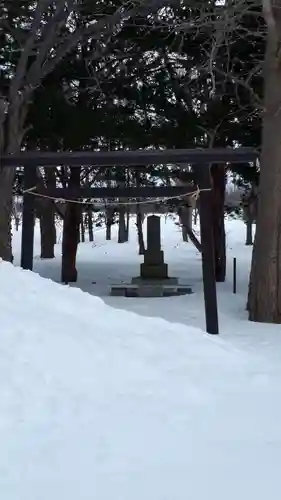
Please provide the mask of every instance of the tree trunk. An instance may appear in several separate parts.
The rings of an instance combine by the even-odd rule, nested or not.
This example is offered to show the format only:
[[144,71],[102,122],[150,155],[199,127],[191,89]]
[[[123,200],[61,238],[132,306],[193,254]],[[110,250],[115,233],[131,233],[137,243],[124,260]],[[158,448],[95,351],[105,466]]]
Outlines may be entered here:
[[182,235],[183,242],[188,242],[188,236],[186,226],[181,223]]
[[112,210],[109,206],[106,210],[106,239],[107,241],[111,240],[111,230],[112,229],[113,217]]
[[76,257],[79,239],[80,217],[80,208],[78,204],[68,203],[65,212],[63,228],[62,253],[62,267],[61,280],[63,283],[67,283],[76,282],[77,280]]
[[124,205],[120,205],[119,208],[119,215],[118,234],[118,243],[122,243],[126,242],[126,228],[125,211],[125,207]]
[[198,207],[198,205],[197,202],[194,210],[194,216],[193,221],[194,225],[197,225],[199,212]]
[[128,209],[126,212],[126,217],[125,226],[126,242],[130,241],[129,240],[129,236],[130,220],[130,213]]
[[[19,152],[21,147],[25,131],[24,125],[28,109],[28,102],[30,97],[31,89],[25,92],[25,100],[23,100],[23,95],[12,83],[9,89],[8,106],[6,100],[0,97],[0,158],[3,153],[9,154]],[[8,168],[0,164],[0,258],[7,261],[13,262],[12,247],[12,241],[11,222],[13,203],[13,184],[16,170],[13,166]]]
[[252,234],[253,226],[252,219],[251,221],[250,219],[246,221],[246,245],[249,246],[253,245],[253,241]]
[[182,237],[184,242],[188,242],[188,228],[191,232],[192,230],[192,207],[186,206],[182,206],[179,212],[179,217],[181,225],[182,233]]
[[264,107],[261,162],[258,209],[255,240],[252,261],[252,265],[248,299],[249,319],[253,321],[276,323],[281,323],[281,186],[281,171],[280,167],[281,149],[280,133],[281,129],[281,72],[279,43],[273,27],[269,25],[264,72],[265,76],[264,89]]
[[[53,201],[48,199],[38,197],[37,202],[38,211],[40,222],[41,248],[41,259],[51,259],[55,257],[54,251],[54,247],[56,243],[55,211],[55,207]],[[56,187],[56,167],[50,167],[45,169],[45,175],[46,183],[47,187]],[[44,179],[39,170],[37,172],[38,186],[44,188],[45,186]]]
[[140,205],[138,204],[137,203],[136,212],[137,210],[136,219],[136,223],[138,239],[139,251],[139,255],[144,255],[145,251],[144,237],[143,232],[143,217],[140,209]]
[[[65,211],[63,229],[62,254],[62,264],[61,281],[65,283],[77,282],[76,258],[79,239],[79,235],[81,216],[81,205],[74,203],[67,203]],[[72,168],[69,183],[69,187],[79,187],[80,183],[80,168]]]
[[213,185],[213,219],[214,241],[215,267],[216,282],[224,282],[226,275],[226,254],[225,231],[224,211],[225,193],[225,186],[226,182],[225,169],[224,165],[213,165],[211,169]]
[[14,176],[14,168],[8,169],[4,167],[2,171],[0,169],[0,258],[6,261],[11,262],[13,261],[12,248],[12,242],[11,221],[13,202],[13,194],[12,192]]
[[19,231],[20,221],[20,217],[18,212],[16,212],[14,216],[15,220],[15,228],[17,232]]
[[56,237],[55,216],[53,203],[49,200],[40,200],[40,224],[41,246],[41,259],[51,259],[55,257],[54,250],[54,246],[56,243]]
[[112,226],[109,220],[107,218],[106,225],[106,240],[109,241],[111,240],[111,230]]
[[89,241],[92,242],[94,241],[93,224],[93,216],[92,211],[90,208],[88,211],[88,227],[89,237]]
[[80,240],[83,244],[85,241],[85,230],[84,215],[82,211],[81,216],[80,226],[81,230],[81,236]]

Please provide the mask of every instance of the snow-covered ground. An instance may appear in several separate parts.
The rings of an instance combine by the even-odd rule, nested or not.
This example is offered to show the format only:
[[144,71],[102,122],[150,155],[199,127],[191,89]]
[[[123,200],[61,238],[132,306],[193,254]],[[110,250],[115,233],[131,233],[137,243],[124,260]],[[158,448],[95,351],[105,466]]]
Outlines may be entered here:
[[[129,282],[133,276],[139,276],[139,266],[143,259],[138,253],[137,239],[134,223],[131,227],[130,242],[117,245],[117,227],[113,226],[111,242],[105,242],[105,229],[97,229],[95,233],[95,243],[79,244],[78,261],[78,282],[75,286],[93,295],[101,297],[105,303],[115,308],[134,312],[141,316],[162,318],[172,323],[179,323],[205,330],[205,319],[201,262],[201,257],[192,244],[182,242],[181,231],[174,221],[162,217],[162,246],[164,250],[165,259],[169,266],[169,275],[178,277],[182,283],[190,285],[195,293],[189,296],[150,299],[113,297],[109,296],[110,285],[114,283]],[[224,340],[244,349],[259,351],[264,357],[268,352],[270,359],[274,357],[281,366],[281,327],[249,323],[245,309],[252,247],[245,246],[246,229],[243,221],[230,219],[226,223],[227,255],[227,278],[225,283],[217,285],[218,293],[220,330]],[[34,256],[34,271],[44,277],[59,282],[61,265],[61,244],[56,245],[56,260],[40,261],[40,235],[37,227],[35,239]],[[14,232],[15,265],[20,265],[20,232]],[[233,285],[232,270],[234,256],[237,260],[237,295],[232,294]],[[280,349],[276,350],[276,341],[280,341]],[[58,240],[61,241],[60,231],[58,227]],[[144,224],[144,235],[146,229]]]
[[[191,245],[182,243],[179,230],[172,222],[163,220],[163,246],[171,275],[192,286],[195,292],[192,296],[158,299],[129,299],[108,297],[108,288],[111,282],[126,281],[138,274],[141,258],[137,255],[136,238],[132,227],[130,242],[126,244],[106,243],[103,230],[96,233],[95,244],[80,244],[78,262],[79,288],[63,286],[0,262],[0,310],[1,314],[0,347],[0,493],[2,500],[226,500],[279,500],[281,493],[279,466],[281,459],[281,330],[279,326],[258,325],[247,322],[245,310],[246,293],[251,249],[244,247],[245,228],[240,221],[229,221],[227,225],[228,259],[229,265],[227,282],[219,287],[219,301],[221,336],[215,337],[204,334],[204,315],[200,258]],[[45,262],[35,259],[35,272],[58,282],[60,273],[59,244],[56,260]],[[238,259],[238,294],[232,295],[231,260],[234,255]],[[16,262],[19,261],[19,234],[14,235]],[[38,237],[35,243],[35,255],[39,255]]]

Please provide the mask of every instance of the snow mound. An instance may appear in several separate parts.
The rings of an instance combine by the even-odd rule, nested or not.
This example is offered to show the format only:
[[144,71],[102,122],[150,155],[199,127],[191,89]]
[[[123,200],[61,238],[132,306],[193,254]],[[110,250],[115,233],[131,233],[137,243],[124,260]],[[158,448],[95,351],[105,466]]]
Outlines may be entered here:
[[74,289],[59,285],[0,261],[0,309],[1,313],[0,350],[0,497],[6,500],[128,500],[245,499],[249,498],[275,500],[280,498],[279,465],[281,454],[281,430],[280,375],[243,353],[232,349],[220,339],[209,337],[198,329],[170,323],[156,318],[146,318],[109,307],[100,299]]

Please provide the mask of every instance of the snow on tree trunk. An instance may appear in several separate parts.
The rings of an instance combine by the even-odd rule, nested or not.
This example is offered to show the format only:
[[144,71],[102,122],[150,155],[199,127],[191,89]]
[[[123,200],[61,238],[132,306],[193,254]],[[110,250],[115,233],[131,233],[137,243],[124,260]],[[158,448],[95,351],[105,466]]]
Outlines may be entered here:
[[[281,23],[280,14],[276,13],[276,19],[271,17],[267,19],[268,33],[264,72],[265,76],[265,86],[261,165],[260,177],[259,206],[256,228],[256,234],[253,255],[248,301],[249,319],[253,321],[276,323],[281,323],[281,169],[280,165],[281,153],[281,67],[279,38],[276,34],[281,35]],[[272,17],[273,12],[269,11]]]

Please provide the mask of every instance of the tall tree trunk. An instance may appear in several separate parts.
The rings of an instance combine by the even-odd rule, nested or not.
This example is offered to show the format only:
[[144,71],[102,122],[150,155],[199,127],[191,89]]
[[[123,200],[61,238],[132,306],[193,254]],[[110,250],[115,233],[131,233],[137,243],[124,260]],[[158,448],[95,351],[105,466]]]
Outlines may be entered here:
[[[9,154],[14,153],[19,153],[24,135],[26,131],[24,127],[26,117],[28,109],[29,94],[33,91],[25,89],[25,98],[23,98],[23,93],[18,90],[16,79],[14,79],[10,86],[8,99],[9,105],[6,105],[6,99],[0,98],[0,157],[4,152]],[[13,262],[12,247],[12,240],[11,223],[13,203],[13,185],[16,169],[13,167],[5,167],[0,163],[0,258],[7,261]]]
[[188,238],[187,229],[185,225],[181,223],[182,236],[183,242],[188,242]]
[[192,228],[192,207],[190,206],[182,205],[179,211],[179,216],[182,232],[182,237],[184,242],[188,242],[188,228],[191,232]]
[[126,210],[124,205],[120,205],[119,208],[119,215],[118,234],[118,243],[122,243],[126,242],[126,223],[125,216]]
[[[13,206],[13,185],[16,169],[13,167],[6,167],[1,164],[1,155],[4,153],[15,153],[19,151],[23,134],[21,127],[24,121],[24,112],[22,112],[22,120],[19,119],[20,103],[14,94],[13,103],[7,108],[5,100],[0,97],[0,258],[9,262],[13,262],[12,245],[12,239],[11,222]],[[6,114],[7,109],[10,113]]]
[[[54,247],[56,243],[55,211],[54,201],[38,197],[37,202],[38,211],[40,222],[41,248],[41,259],[51,259],[55,257],[54,251]],[[45,175],[46,183],[47,187],[56,187],[56,167],[50,167],[45,169]],[[43,188],[45,187],[44,179],[41,174],[40,170],[37,170],[38,185]]]
[[281,19],[276,26],[268,21],[268,35],[264,69],[265,80],[264,85],[264,108],[262,142],[259,194],[255,241],[253,251],[251,275],[248,301],[249,319],[254,321],[274,323],[281,323],[281,170],[280,166],[281,150],[280,132],[281,128],[281,69],[279,37],[281,24]]
[[193,221],[194,225],[197,225],[198,221],[199,211],[199,201],[197,200],[195,205],[194,212]]
[[130,222],[130,212],[127,208],[126,215],[125,224],[125,228],[126,242],[130,241],[129,240],[129,236]]
[[94,241],[93,222],[93,218],[92,209],[88,209],[88,227],[89,237],[89,241],[92,242]]
[[224,282],[226,275],[226,254],[225,231],[224,211],[225,193],[225,186],[226,182],[225,169],[224,165],[213,165],[211,169],[213,185],[213,218],[214,240],[215,267],[216,281],[219,282]]
[[39,210],[40,216],[40,225],[41,247],[41,259],[51,259],[55,257],[54,251],[54,247],[56,243],[56,238],[55,215],[54,206],[51,200],[40,200],[40,206]]
[[136,209],[136,223],[138,239],[139,253],[139,255],[144,255],[145,251],[145,247],[143,231],[143,216],[140,207],[140,206],[137,202]]
[[19,231],[20,223],[20,212],[18,208],[17,204],[14,199],[14,207],[13,205],[14,211],[14,216],[15,228],[17,232]]
[[11,262],[13,261],[12,248],[11,216],[12,215],[13,199],[13,191],[14,169],[8,169],[4,167],[2,171],[0,166],[0,258],[6,261]]
[[[81,205],[74,203],[67,203],[65,211],[63,229],[62,254],[62,264],[61,281],[65,283],[77,282],[76,258],[79,239],[79,233],[81,217]],[[69,186],[79,187],[80,183],[80,168],[72,168],[69,182]]]
[[67,283],[76,282],[77,280],[76,257],[79,239],[80,215],[80,206],[72,203],[68,203],[66,207],[64,219],[63,230],[62,253],[62,267],[61,280],[63,283]]
[[252,236],[253,228],[253,223],[251,219],[250,219],[246,221],[246,245],[249,246],[253,245],[253,240]]
[[80,228],[81,230],[81,236],[80,240],[83,244],[85,241],[85,230],[84,215],[82,211],[81,216]]
[[107,207],[106,210],[106,240],[109,241],[111,240],[111,232],[113,221],[113,211],[111,207]]

